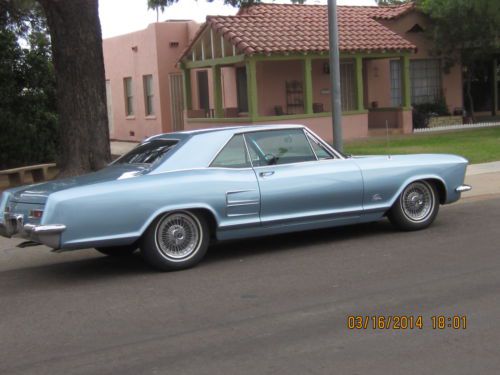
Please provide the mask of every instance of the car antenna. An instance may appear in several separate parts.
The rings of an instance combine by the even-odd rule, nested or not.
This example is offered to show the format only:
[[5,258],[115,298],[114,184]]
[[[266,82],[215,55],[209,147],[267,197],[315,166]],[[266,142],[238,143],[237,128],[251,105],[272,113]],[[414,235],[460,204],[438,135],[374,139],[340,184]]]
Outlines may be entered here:
[[391,160],[391,156],[389,150],[389,131],[388,120],[385,121],[386,125],[386,147],[389,160],[390,158]]

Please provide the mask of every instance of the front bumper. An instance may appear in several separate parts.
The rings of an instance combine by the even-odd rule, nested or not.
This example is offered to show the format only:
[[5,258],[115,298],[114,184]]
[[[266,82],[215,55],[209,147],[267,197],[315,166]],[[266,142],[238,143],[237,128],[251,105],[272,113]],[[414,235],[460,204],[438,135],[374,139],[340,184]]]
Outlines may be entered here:
[[3,221],[0,221],[0,235],[7,237],[19,236],[28,240],[49,246],[54,249],[59,249],[61,244],[61,234],[66,229],[66,225],[56,224],[45,225],[23,224],[23,215],[13,214],[6,212],[3,216]]
[[473,188],[471,186],[465,184],[458,186],[456,189],[455,188],[456,192],[460,193],[469,191]]

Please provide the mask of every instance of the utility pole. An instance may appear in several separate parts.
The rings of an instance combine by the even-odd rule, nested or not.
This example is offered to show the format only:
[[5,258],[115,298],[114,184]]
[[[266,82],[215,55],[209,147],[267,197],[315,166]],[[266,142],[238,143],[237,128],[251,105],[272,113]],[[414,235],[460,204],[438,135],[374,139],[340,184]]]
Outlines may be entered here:
[[341,152],[343,151],[342,128],[341,98],[340,75],[340,61],[338,39],[338,32],[337,9],[336,0],[328,0],[329,41],[329,55],[331,92],[332,122],[334,143],[334,147]]

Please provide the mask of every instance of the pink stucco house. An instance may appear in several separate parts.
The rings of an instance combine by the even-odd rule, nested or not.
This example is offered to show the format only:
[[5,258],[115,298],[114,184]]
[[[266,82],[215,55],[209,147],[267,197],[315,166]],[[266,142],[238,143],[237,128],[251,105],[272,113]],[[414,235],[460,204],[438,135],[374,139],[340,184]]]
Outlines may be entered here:
[[[169,22],[152,24],[144,31],[104,40],[104,52],[109,91],[108,101],[112,118],[111,135],[115,139],[138,140],[154,133],[250,123],[300,123],[308,126],[328,140],[332,140],[329,88],[327,7],[322,5],[258,4],[241,10],[237,15],[207,17],[207,22],[200,26],[192,22]],[[338,10],[341,60],[341,78],[344,138],[351,139],[377,134],[388,124],[394,134],[412,132],[411,104],[430,102],[444,99],[451,112],[463,106],[461,66],[456,65],[445,71],[440,60],[432,56],[429,42],[424,33],[429,21],[410,3],[401,6],[381,7],[340,6]]]
[[106,77],[106,86],[109,122],[111,139],[138,141],[158,133],[169,132],[183,128],[183,113],[182,72],[176,66],[178,58],[188,45],[198,30],[200,25],[193,21],[169,21],[151,24],[144,30],[102,40],[103,46]]

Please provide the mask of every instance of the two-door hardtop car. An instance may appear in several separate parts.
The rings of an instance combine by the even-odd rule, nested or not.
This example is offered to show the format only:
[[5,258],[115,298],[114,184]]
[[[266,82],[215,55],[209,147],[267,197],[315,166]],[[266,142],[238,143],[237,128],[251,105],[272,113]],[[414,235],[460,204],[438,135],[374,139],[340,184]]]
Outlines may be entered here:
[[164,134],[151,137],[100,171],[82,176],[5,190],[0,201],[0,232],[4,236],[18,235],[60,251],[92,247],[107,255],[129,254],[139,248],[147,262],[160,269],[180,269],[192,266],[202,259],[211,239],[225,240],[376,221],[387,216],[396,227],[403,230],[423,229],[434,221],[440,205],[458,201],[461,193],[470,189],[464,182],[467,160],[460,156],[433,154],[357,157],[347,157],[338,152],[307,128],[296,125],[260,125],[231,127]]

